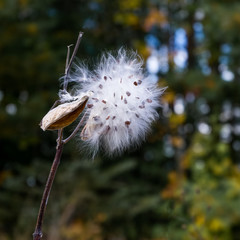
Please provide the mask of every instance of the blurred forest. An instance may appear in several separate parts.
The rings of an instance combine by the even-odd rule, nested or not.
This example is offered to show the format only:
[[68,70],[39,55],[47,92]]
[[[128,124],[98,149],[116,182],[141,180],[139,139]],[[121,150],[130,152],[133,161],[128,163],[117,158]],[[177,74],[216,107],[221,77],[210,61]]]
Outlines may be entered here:
[[0,182],[0,240],[22,240],[31,239],[44,186],[55,153],[56,139],[56,132],[43,132],[39,127],[39,122],[58,97],[59,79],[64,73],[67,45],[75,43],[79,31],[85,31],[77,56],[80,61],[92,62],[103,51],[117,49],[123,46],[137,50],[146,62],[146,67],[154,81],[159,81],[159,87],[168,86],[163,98],[163,107],[160,111],[160,119],[154,124],[152,132],[140,149],[135,149],[121,157],[113,159],[105,159],[100,155],[92,161],[81,154],[78,141],[72,141],[66,145],[50,197],[44,222],[44,239],[63,240],[240,240],[240,44],[240,1],[236,0],[91,0],[45,0],[41,1],[27,0],[0,0]]

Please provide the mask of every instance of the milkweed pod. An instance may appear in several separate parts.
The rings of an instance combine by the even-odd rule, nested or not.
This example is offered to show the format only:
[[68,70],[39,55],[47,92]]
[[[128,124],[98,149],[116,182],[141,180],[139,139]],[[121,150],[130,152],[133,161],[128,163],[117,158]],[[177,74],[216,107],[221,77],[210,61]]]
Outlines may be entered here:
[[61,129],[69,125],[74,121],[75,121],[80,114],[84,109],[87,102],[89,98],[88,96],[83,96],[83,97],[70,102],[65,103],[61,104],[54,108],[49,111],[43,118],[40,124],[40,126],[44,131],[47,130],[56,130]]
[[88,127],[87,126],[86,124],[85,126],[81,132],[80,134],[81,140],[85,141],[85,140],[89,139],[91,135]]
[[87,123],[82,130],[80,134],[81,140],[85,141],[89,139],[91,137],[92,137],[93,132],[94,132],[97,127],[95,125],[91,125],[90,123],[90,125]]

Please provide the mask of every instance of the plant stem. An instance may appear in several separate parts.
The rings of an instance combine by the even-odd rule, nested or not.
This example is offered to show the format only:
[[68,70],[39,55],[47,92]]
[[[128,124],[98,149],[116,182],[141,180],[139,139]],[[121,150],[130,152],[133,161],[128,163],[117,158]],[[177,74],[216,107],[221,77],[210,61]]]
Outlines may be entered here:
[[75,56],[76,56],[77,51],[79,47],[79,45],[81,41],[82,35],[83,37],[83,32],[79,32],[78,38],[73,51],[72,55],[70,59],[70,61],[68,61],[69,55],[69,50],[70,46],[68,47],[67,62],[66,60],[65,76],[64,81],[63,90],[67,90],[68,80],[69,71]]
[[63,129],[59,130],[59,137],[57,143],[56,152],[54,160],[50,171],[46,185],[44,191],[41,202],[39,211],[36,225],[35,230],[33,234],[33,240],[41,240],[43,235],[42,232],[42,228],[43,220],[47,204],[51,189],[56,173],[57,169],[59,165],[63,149],[63,146],[64,144],[62,140],[62,130]]
[[[33,240],[41,240],[43,235],[42,230],[43,220],[48,200],[52,186],[58,167],[59,166],[62,153],[64,144],[66,143],[76,134],[80,127],[83,122],[84,116],[83,118],[79,123],[76,128],[73,132],[67,139],[63,140],[63,129],[59,129],[58,132],[57,144],[55,157],[53,162],[51,168],[47,181],[42,198],[39,211],[36,225],[35,230],[33,234]],[[76,56],[77,51],[83,35],[83,32],[79,32],[78,38],[72,55],[69,61],[70,51],[71,44],[68,48],[66,60],[65,71],[65,75],[64,79],[63,90],[65,91],[67,90],[68,80],[69,71],[75,56]],[[60,101],[56,101],[52,107],[51,109],[55,107],[59,102]]]
[[79,122],[77,126],[71,134],[70,136],[63,140],[62,140],[64,144],[65,144],[71,140],[76,134],[82,125],[84,121],[86,116],[86,111],[82,118]]

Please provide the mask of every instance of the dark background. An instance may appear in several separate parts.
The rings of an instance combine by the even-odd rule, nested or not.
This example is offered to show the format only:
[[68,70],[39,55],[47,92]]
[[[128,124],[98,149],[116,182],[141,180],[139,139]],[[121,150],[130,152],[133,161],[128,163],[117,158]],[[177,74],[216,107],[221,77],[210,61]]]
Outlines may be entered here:
[[240,100],[240,2],[236,0],[174,0],[163,1],[151,0],[58,0],[45,0],[41,1],[27,0],[0,0],[0,214],[0,240],[20,240],[31,239],[44,186],[55,151],[56,132],[43,132],[38,125],[44,115],[58,97],[59,79],[64,73],[66,46],[75,42],[79,31],[85,31],[77,56],[82,61],[92,61],[104,51],[117,49],[123,46],[136,50],[145,59],[147,68],[155,80],[159,80],[159,87],[169,86],[162,99],[163,105],[160,116],[146,142],[140,148],[115,159],[105,159],[100,154],[93,161],[80,152],[79,141],[72,141],[65,147],[61,162],[48,204],[44,225],[44,239],[63,240],[194,240],[240,240]]

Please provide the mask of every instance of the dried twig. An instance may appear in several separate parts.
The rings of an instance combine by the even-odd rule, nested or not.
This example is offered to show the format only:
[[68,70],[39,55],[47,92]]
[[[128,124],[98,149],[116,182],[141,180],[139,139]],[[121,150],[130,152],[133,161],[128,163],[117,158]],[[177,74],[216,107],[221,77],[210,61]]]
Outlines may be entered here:
[[69,49],[71,45],[69,46],[68,47],[68,51],[65,72],[64,83],[63,90],[65,91],[67,90],[68,80],[69,71],[73,61],[75,57],[80,43],[83,35],[83,32],[79,32],[78,38],[76,44],[74,48],[74,50],[69,62],[68,63]]
[[[46,208],[48,200],[52,186],[60,161],[63,149],[64,144],[68,142],[76,133],[79,129],[83,121],[84,116],[81,121],[79,123],[76,128],[72,133],[67,139],[63,140],[63,129],[59,129],[58,131],[58,135],[56,151],[55,157],[52,165],[51,168],[47,181],[42,198],[39,211],[36,225],[35,230],[33,234],[33,240],[41,240],[43,235],[42,230],[43,221]],[[69,62],[70,50],[71,44],[68,48],[66,62],[65,73],[63,89],[65,91],[67,91],[68,79],[69,71],[72,63],[76,55],[83,34],[84,33],[80,32],[72,55]],[[52,108],[57,104],[59,104],[57,100]]]

